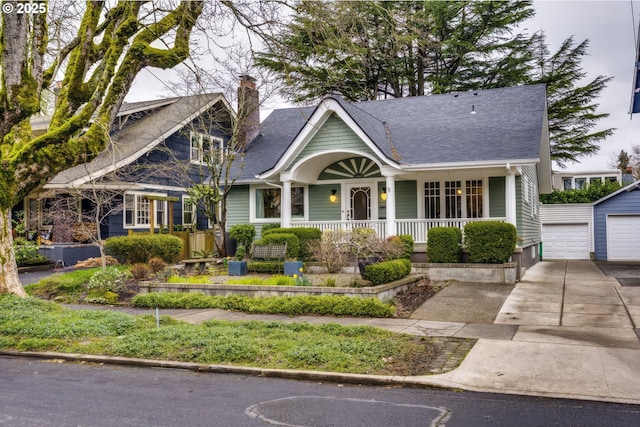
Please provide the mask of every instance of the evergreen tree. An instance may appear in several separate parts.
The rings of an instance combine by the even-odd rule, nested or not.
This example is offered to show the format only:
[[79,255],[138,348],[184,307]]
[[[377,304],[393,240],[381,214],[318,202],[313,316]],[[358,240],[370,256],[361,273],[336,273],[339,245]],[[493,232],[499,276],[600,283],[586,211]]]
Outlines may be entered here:
[[312,102],[330,94],[338,94],[352,101],[368,100],[391,97],[416,96],[466,90],[513,86],[521,84],[546,83],[548,93],[548,112],[552,159],[561,167],[599,152],[599,143],[613,134],[614,129],[594,130],[600,120],[609,115],[595,112],[598,105],[595,101],[611,78],[600,76],[581,86],[581,81],[586,75],[580,64],[587,51],[588,39],[576,45],[572,37],[568,38],[554,54],[550,54],[543,32],[529,36],[516,32],[517,26],[534,14],[530,1],[473,1],[341,2],[318,2],[302,1],[297,7],[291,23],[269,46],[269,50],[258,55],[257,63],[272,71],[284,86],[283,95],[294,102]]

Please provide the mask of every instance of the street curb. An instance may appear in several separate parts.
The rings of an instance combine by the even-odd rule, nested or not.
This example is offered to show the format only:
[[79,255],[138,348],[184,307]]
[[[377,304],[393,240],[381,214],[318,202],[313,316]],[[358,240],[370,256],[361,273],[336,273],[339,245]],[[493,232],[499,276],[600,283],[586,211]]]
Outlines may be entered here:
[[339,373],[318,371],[286,370],[212,364],[148,359],[130,358],[115,356],[90,355],[74,353],[16,351],[10,350],[0,350],[0,356],[14,356],[45,359],[61,359],[65,361],[95,363],[130,366],[163,368],[189,370],[196,372],[215,373],[238,374],[262,377],[318,381],[338,383],[377,385],[398,385],[410,387],[450,389],[450,387],[434,384],[424,377],[387,376],[360,374]]

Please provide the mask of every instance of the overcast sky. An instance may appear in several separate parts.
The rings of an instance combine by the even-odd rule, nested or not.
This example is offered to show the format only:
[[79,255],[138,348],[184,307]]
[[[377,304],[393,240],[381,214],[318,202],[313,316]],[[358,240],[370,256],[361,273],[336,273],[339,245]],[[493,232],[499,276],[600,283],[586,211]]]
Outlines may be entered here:
[[[587,74],[586,80],[590,81],[598,75],[610,76],[614,77],[598,101],[600,105],[599,112],[610,114],[608,118],[600,122],[598,129],[613,128],[617,129],[613,136],[601,144],[600,154],[586,159],[577,164],[567,163],[567,171],[611,169],[610,164],[612,155],[616,155],[623,149],[630,153],[631,144],[640,145],[640,114],[636,114],[630,120],[629,110],[632,90],[635,55],[635,46],[640,18],[640,0],[569,1],[547,0],[537,0],[533,3],[537,15],[524,26],[530,34],[541,29],[545,32],[551,53],[555,52],[564,40],[573,34],[576,44],[589,38],[588,56],[583,59],[582,65]],[[142,71],[127,99],[131,101],[146,100],[168,95],[158,80],[172,79],[172,72],[153,69],[153,73]]]
[[640,114],[635,114],[631,120],[629,114],[635,57],[635,50],[640,12],[640,1],[559,1],[534,1],[536,15],[526,27],[532,32],[542,29],[546,34],[551,53],[555,52],[562,42],[572,35],[577,43],[589,38],[588,56],[582,61],[583,69],[588,73],[586,79],[591,80],[599,75],[614,77],[599,99],[599,112],[610,114],[607,119],[601,120],[599,128],[616,128],[614,135],[602,143],[599,155],[584,159],[580,164],[567,164],[567,170],[591,170],[610,169],[609,163],[613,152],[617,155],[623,149],[630,153],[630,145],[640,145]]

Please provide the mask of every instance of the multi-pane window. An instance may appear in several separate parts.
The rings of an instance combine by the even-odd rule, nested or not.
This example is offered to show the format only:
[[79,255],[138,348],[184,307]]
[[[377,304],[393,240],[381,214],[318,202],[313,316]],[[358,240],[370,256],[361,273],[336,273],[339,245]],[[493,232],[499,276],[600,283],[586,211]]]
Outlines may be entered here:
[[586,178],[575,178],[575,188],[578,189],[582,189],[586,188]]
[[220,159],[223,153],[224,147],[223,140],[207,134],[191,132],[190,135],[190,159],[192,163],[209,164]]
[[483,216],[483,197],[482,180],[466,180],[466,218],[479,218]]
[[151,218],[155,218],[155,225],[167,225],[166,201],[158,200],[153,200],[153,213],[152,210],[152,202],[146,195],[133,193],[128,193],[124,195],[124,204],[123,208],[124,216],[124,226],[129,228],[150,226]]
[[440,182],[425,182],[425,190],[424,194],[425,200],[425,218],[429,219],[440,218]]
[[462,194],[461,181],[445,181],[445,218],[462,218]]
[[194,204],[191,198],[185,197],[184,196],[182,204],[182,225],[192,225],[196,223],[196,209]]
[[571,190],[572,188],[572,179],[570,178],[563,178],[563,189],[566,190]]
[[424,183],[424,218],[429,219],[454,218],[480,218],[484,217],[485,209],[483,183],[482,179],[464,180],[456,180],[440,182],[436,181],[428,181]]

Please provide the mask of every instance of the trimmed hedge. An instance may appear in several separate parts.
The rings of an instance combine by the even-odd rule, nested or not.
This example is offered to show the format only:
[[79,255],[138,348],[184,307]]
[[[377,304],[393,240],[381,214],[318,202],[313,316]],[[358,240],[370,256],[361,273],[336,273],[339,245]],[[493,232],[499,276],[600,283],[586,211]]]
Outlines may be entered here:
[[371,264],[366,266],[364,272],[364,279],[370,281],[374,287],[375,286],[391,282],[407,276],[411,273],[412,266],[411,261],[405,258],[398,259]]
[[512,254],[516,246],[517,238],[516,228],[513,224],[496,221],[480,221],[467,224],[464,229],[466,251],[468,255],[468,262],[473,263],[494,263],[499,264],[507,262]]
[[237,241],[238,245],[242,245],[248,249],[255,238],[256,232],[254,225],[250,224],[236,224],[231,227],[229,232],[229,236]]
[[124,264],[147,263],[150,258],[157,257],[168,263],[176,262],[181,252],[183,245],[183,241],[179,238],[175,236],[164,234],[140,234],[129,236],[120,236],[108,238],[105,242],[105,252],[117,259],[119,263]]
[[412,236],[407,234],[403,234],[405,235],[398,235],[397,237],[400,241],[404,247],[404,251],[401,256],[401,258],[410,259],[414,251],[414,240]]
[[269,244],[282,244],[286,243],[287,245],[286,257],[289,259],[297,259],[299,256],[299,251],[300,245],[298,237],[296,235],[288,233],[270,233],[266,235],[263,235],[262,239],[258,240],[256,244],[264,245]]
[[435,227],[428,230],[427,237],[427,258],[428,262],[437,263],[456,263],[460,262],[461,258],[462,230],[457,227]]
[[278,274],[281,274],[284,270],[284,263],[276,261],[251,261],[247,263],[247,271],[250,273]]
[[272,228],[262,231],[262,237],[264,237],[274,233],[280,234],[284,233],[289,234],[293,234],[299,239],[299,249],[298,258],[304,261],[308,261],[312,260],[313,256],[310,245],[314,242],[319,241],[322,237],[322,232],[319,228],[305,227],[294,228]]
[[394,307],[375,298],[363,298],[340,296],[294,296],[272,297],[250,297],[237,295],[217,296],[212,296],[196,293],[154,293],[136,295],[131,302],[134,307],[149,308],[215,308],[252,313],[259,313],[297,315],[320,315],[374,317],[391,317],[395,311]]

